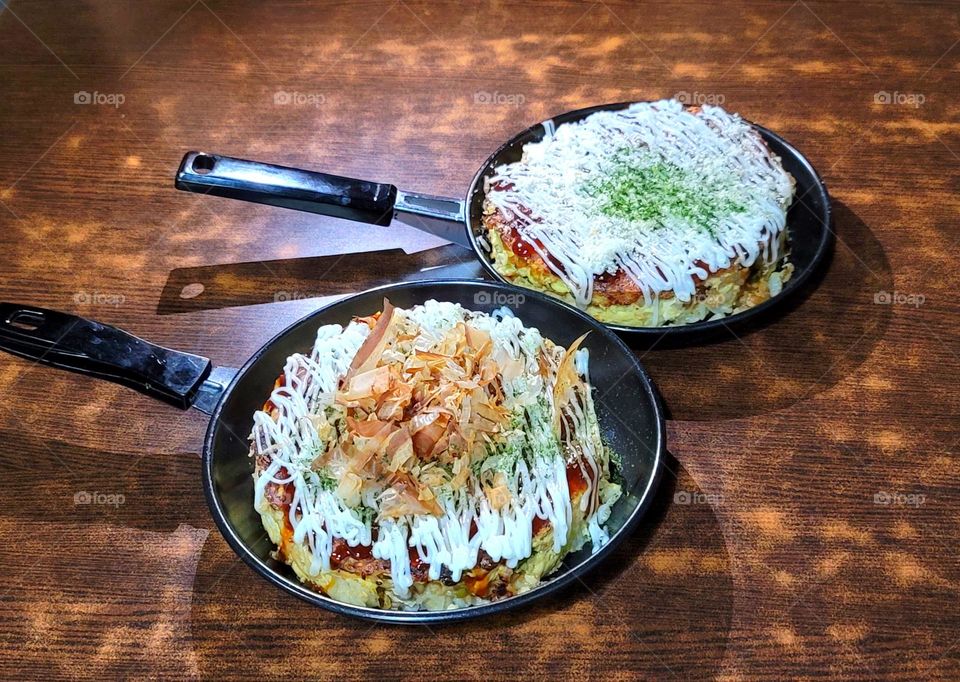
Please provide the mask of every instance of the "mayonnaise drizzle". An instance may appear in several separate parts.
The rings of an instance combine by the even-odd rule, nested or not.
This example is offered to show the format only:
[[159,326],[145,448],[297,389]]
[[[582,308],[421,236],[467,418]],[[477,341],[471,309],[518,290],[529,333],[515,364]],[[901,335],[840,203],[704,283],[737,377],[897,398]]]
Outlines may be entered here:
[[[548,521],[553,529],[553,550],[558,553],[568,544],[573,516],[566,474],[566,462],[561,449],[518,461],[509,484],[515,495],[502,509],[493,511],[473,474],[465,487],[442,499],[443,516],[407,516],[396,519],[379,519],[376,541],[372,536],[372,522],[376,514],[346,507],[335,491],[324,487],[310,464],[325,445],[316,425],[325,421],[324,410],[332,404],[338,384],[370,329],[365,323],[352,322],[344,328],[337,324],[320,327],[310,356],[295,354],[286,361],[283,385],[276,388],[270,398],[278,413],[276,420],[262,410],[255,413],[251,437],[255,453],[270,460],[255,480],[255,505],[262,509],[267,483],[293,484],[295,490],[288,517],[294,530],[293,541],[309,548],[313,573],[329,569],[334,537],[341,537],[351,546],[371,546],[374,558],[389,560],[394,591],[403,599],[413,584],[409,555],[412,548],[429,567],[429,578],[438,580],[445,566],[455,582],[478,563],[480,549],[512,568],[531,555],[534,517]],[[506,308],[489,316],[464,310],[460,305],[432,301],[397,313],[417,323],[421,332],[415,345],[426,349],[457,323],[464,321],[491,334],[494,358],[502,366],[511,360],[521,362],[525,371],[503,384],[505,407],[521,411],[546,397],[552,410],[552,387],[543,384],[538,365],[545,341],[536,329],[526,327]],[[586,480],[597,482],[599,430],[585,415],[593,407],[589,397],[565,411],[572,439],[583,444],[583,459],[590,468]],[[582,377],[587,373],[587,352],[579,350],[575,364]],[[594,532],[595,522],[589,526],[598,548],[606,536]],[[364,497],[367,507],[376,500]]]
[[[595,276],[620,270],[638,284],[648,305],[660,292],[673,291],[681,303],[690,301],[696,290],[696,279],[708,276],[699,261],[715,272],[736,262],[748,268],[759,258],[772,263],[780,257],[781,239],[794,190],[792,179],[753,128],[738,116],[712,106],[703,106],[700,114],[689,113],[674,99],[650,103],[638,103],[619,111],[599,111],[578,122],[562,124],[539,142],[525,144],[522,161],[501,166],[487,182],[487,200],[509,221],[571,291],[579,306],[586,306],[592,299]],[[683,219],[631,220],[599,212],[596,199],[581,191],[585,182],[609,174],[613,156],[624,147],[636,149],[691,174],[707,188],[719,181],[736,186],[736,203],[745,209],[720,215],[714,225],[699,225]]]

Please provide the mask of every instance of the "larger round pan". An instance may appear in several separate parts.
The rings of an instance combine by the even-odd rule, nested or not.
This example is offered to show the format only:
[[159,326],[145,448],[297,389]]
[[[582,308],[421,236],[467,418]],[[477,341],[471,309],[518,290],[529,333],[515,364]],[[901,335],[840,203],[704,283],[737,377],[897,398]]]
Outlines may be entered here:
[[[258,350],[241,369],[214,368],[206,358],[156,346],[113,327],[60,312],[0,302],[0,349],[35,361],[121,383],[184,409],[194,407],[212,415],[203,445],[203,485],[212,516],[229,545],[257,573],[289,593],[332,611],[373,620],[412,623],[461,620],[521,607],[563,588],[598,564],[635,529],[647,509],[659,481],[665,449],[664,418],[655,389],[637,359],[617,336],[578,310],[537,293],[519,294],[517,289],[496,283],[468,281],[438,281],[401,284],[374,289],[324,307],[288,327]],[[508,304],[525,325],[539,328],[546,337],[566,346],[586,331],[591,332],[583,343],[590,351],[590,374],[603,438],[622,456],[625,494],[615,506],[608,524],[612,540],[593,555],[588,547],[567,557],[558,571],[528,593],[484,605],[439,612],[398,612],[346,605],[303,586],[287,566],[270,558],[273,547],[253,506],[252,460],[248,457],[247,437],[252,428],[252,416],[270,394],[287,357],[312,348],[318,327],[333,323],[346,324],[355,316],[365,316],[381,309],[385,297],[398,307],[409,307],[433,299],[458,303],[467,308],[487,312]]]
[[[488,274],[498,281],[509,282],[495,269],[485,240],[482,219],[485,179],[493,175],[497,167],[520,160],[524,144],[541,140],[562,124],[579,121],[598,111],[613,111],[628,107],[635,102],[619,102],[570,111],[525,129],[492,153],[476,173],[463,200],[398,190],[395,186],[194,151],[186,153],[177,172],[175,185],[178,189],[338,217],[369,224],[388,225],[395,219],[473,250]],[[825,185],[811,163],[785,139],[761,126],[751,123],[796,182],[796,198],[788,211],[787,226],[794,273],[779,294],[756,306],[731,316],[682,325],[662,327],[634,327],[609,324],[610,329],[642,341],[655,342],[666,336],[688,343],[707,338],[727,327],[753,321],[786,302],[811,280],[832,246],[830,199]]]

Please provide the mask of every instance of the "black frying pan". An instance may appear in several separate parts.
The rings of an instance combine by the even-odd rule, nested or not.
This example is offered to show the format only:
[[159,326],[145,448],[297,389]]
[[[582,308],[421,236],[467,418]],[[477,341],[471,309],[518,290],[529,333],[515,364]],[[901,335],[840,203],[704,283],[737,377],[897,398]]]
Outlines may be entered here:
[[[291,325],[256,352],[241,369],[214,368],[207,358],[158,347],[113,327],[63,313],[0,302],[0,349],[35,361],[121,383],[184,409],[194,407],[212,416],[202,448],[204,489],[213,518],[235,552],[263,577],[296,596],[333,611],[374,620],[414,623],[460,620],[520,607],[558,590],[587,573],[635,529],[649,505],[658,483],[665,450],[664,418],[655,389],[637,359],[617,336],[578,310],[532,291],[518,297],[518,290],[498,283],[463,281],[436,281],[395,285],[374,289],[336,302]],[[615,506],[608,524],[612,541],[592,556],[589,547],[568,556],[558,571],[533,591],[491,604],[441,612],[393,612],[339,603],[302,585],[288,566],[269,558],[273,547],[253,506],[253,464],[247,454],[253,414],[268,398],[288,356],[311,349],[319,325],[349,322],[353,316],[366,316],[382,308],[384,297],[403,308],[434,299],[459,303],[468,309],[490,312],[507,302],[525,325],[538,327],[545,336],[565,346],[589,330],[584,346],[590,350],[590,371],[601,430],[606,441],[623,457],[624,496]]]
[[[598,111],[626,109],[633,101],[578,109],[539,123],[519,133],[490,155],[475,175],[463,200],[399,190],[394,186],[199,152],[186,153],[178,170],[175,185],[178,189],[333,216],[370,224],[388,225],[395,219],[473,250],[487,271],[496,280],[507,282],[493,267],[488,250],[480,238],[484,233],[481,219],[484,181],[500,165],[520,161],[523,145],[537,141],[561,124],[578,121]],[[752,124],[796,181],[796,197],[787,214],[788,230],[794,274],[778,295],[748,310],[723,318],[670,327],[631,327],[611,324],[607,326],[623,334],[652,342],[667,336],[696,341],[728,327],[752,320],[788,300],[808,282],[828,253],[832,243],[830,199],[825,186],[810,162],[784,139],[765,128]]]

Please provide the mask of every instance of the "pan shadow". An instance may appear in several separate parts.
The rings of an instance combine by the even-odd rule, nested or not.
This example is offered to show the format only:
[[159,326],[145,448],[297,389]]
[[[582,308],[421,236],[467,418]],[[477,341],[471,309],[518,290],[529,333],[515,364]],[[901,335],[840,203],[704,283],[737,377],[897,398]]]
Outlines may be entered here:
[[481,279],[482,267],[469,252],[456,245],[446,245],[410,254],[399,249],[277,260],[214,265],[176,269],[170,272],[159,301],[157,315],[165,315],[312,298],[334,295],[344,295],[386,284],[407,281],[446,278]]
[[658,345],[640,354],[644,364],[657,384],[672,419],[703,420],[738,418],[781,410],[830,388],[861,365],[883,337],[891,317],[891,306],[884,303],[884,294],[893,291],[893,275],[882,245],[864,222],[841,201],[832,203],[837,243],[828,266],[783,306],[749,327],[736,327],[706,345],[666,348]]
[[171,454],[111,452],[83,447],[58,440],[39,438],[30,434],[29,423],[25,421],[23,430],[0,431],[0,440],[5,446],[0,452],[0,462],[8,489],[30,492],[10,498],[15,504],[0,505],[0,516],[28,524],[38,519],[48,522],[68,524],[101,524],[159,532],[171,532],[183,523],[200,528],[213,528],[213,523],[204,500],[200,467],[201,461],[198,453]]
[[[685,338],[671,348],[669,339],[635,349],[661,392],[670,418],[682,420],[709,420],[738,418],[784,409],[830,387],[862,365],[883,336],[891,318],[891,306],[882,304],[883,295],[893,290],[893,275],[881,244],[862,220],[841,201],[832,203],[837,243],[829,262],[798,291],[748,326],[736,326],[695,342]],[[484,279],[484,271],[472,254],[453,244],[408,254],[399,249],[304,258],[203,266],[171,270],[156,311],[164,315],[352,293],[386,283],[443,278]]]
[[[523,669],[509,671],[514,675],[563,675],[573,666],[598,675],[611,666],[647,677],[659,677],[671,672],[683,678],[713,675],[721,667],[727,647],[732,617],[733,589],[730,562],[718,520],[702,491],[671,455],[667,458],[668,470],[639,531],[622,543],[602,565],[560,594],[545,598],[524,610],[456,624],[406,627],[372,623],[332,614],[265,585],[260,577],[240,563],[223,542],[206,542],[194,586],[192,629],[201,674],[247,674],[267,661],[278,669],[294,664],[309,678],[349,671],[349,677],[370,678],[416,667],[442,678],[464,679],[497,666],[497,651],[528,651]],[[273,634],[268,641],[258,635],[266,627]]]

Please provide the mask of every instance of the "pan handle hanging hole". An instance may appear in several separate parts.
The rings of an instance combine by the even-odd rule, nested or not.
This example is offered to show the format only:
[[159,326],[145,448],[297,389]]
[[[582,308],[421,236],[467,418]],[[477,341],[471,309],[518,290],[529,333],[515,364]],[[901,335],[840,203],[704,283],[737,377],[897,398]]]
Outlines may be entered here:
[[35,331],[43,324],[44,320],[43,314],[37,311],[30,311],[22,310],[15,313],[8,318],[7,323],[13,326],[26,331]]
[[192,164],[192,170],[197,173],[203,175],[210,173],[213,169],[215,164],[215,158],[206,154],[199,154],[194,157]]

